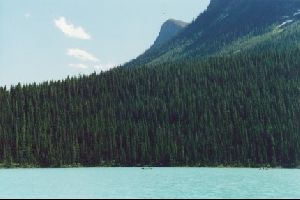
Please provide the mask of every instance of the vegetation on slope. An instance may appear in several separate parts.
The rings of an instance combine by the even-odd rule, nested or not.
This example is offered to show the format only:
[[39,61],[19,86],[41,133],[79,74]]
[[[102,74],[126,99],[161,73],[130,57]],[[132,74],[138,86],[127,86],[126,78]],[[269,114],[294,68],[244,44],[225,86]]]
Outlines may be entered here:
[[271,51],[260,53],[239,54],[209,58],[202,60],[190,60],[147,67],[135,68],[120,68],[101,74],[67,79],[63,81],[12,87],[9,91],[5,88],[0,88],[0,162],[8,166],[14,163],[44,167],[73,165],[96,166],[109,162],[113,165],[130,166],[148,165],[155,166],[176,166],[180,165],[199,166],[235,165],[244,166],[259,166],[264,165],[294,167],[299,165],[300,157],[300,68],[300,50],[296,48],[282,51]]
[[[242,49],[242,46],[237,46],[237,43],[245,39],[249,42],[252,41],[255,43],[249,43],[249,46],[260,45],[259,41],[254,40],[263,35],[273,31],[275,27],[279,26],[286,22],[297,22],[299,19],[300,0],[212,0],[207,10],[203,13],[192,23],[183,30],[180,34],[170,41],[162,46],[158,49],[150,49],[140,56],[127,64],[126,66],[137,66],[145,64],[151,64],[178,61],[178,60],[198,57],[199,58],[219,54],[230,47],[236,51]],[[295,38],[298,42],[299,38],[295,37]],[[283,26],[280,30],[286,27]]]

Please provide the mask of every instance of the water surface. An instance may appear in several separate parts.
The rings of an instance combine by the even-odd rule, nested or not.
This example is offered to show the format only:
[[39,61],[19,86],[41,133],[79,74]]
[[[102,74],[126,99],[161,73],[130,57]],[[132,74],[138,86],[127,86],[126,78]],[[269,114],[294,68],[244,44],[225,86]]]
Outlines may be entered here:
[[151,170],[143,170],[139,168],[76,168],[72,169],[20,169],[0,170],[0,198],[300,198],[300,170],[278,169],[273,169],[265,171],[257,169],[226,169],[204,168],[154,168]]

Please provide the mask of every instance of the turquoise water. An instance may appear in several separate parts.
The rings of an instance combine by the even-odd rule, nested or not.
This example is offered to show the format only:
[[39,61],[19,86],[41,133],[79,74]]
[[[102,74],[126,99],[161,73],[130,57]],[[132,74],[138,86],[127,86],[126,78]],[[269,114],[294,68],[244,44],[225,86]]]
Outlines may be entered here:
[[155,168],[151,170],[143,170],[139,168],[79,168],[77,169],[22,169],[0,170],[0,198],[300,198],[300,170],[275,169],[264,171],[256,169],[225,169],[203,168]]

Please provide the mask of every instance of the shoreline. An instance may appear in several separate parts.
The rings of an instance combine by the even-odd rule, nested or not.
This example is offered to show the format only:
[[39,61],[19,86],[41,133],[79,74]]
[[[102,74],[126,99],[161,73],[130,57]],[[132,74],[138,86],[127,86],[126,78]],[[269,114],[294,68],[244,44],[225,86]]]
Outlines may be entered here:
[[56,166],[47,166],[43,167],[38,165],[28,164],[22,164],[24,165],[13,163],[15,164],[7,165],[0,163],[0,170],[3,169],[66,169],[87,168],[139,168],[143,169],[162,168],[206,168],[227,169],[258,169],[262,170],[283,169],[300,169],[300,166],[294,167],[286,167],[278,166],[274,167],[262,165],[260,166],[233,166],[235,165],[229,166],[231,165],[225,166],[221,165],[217,166],[216,165],[208,166],[199,166],[201,165],[189,166],[178,165],[172,166],[154,166],[156,165],[151,166],[147,165],[143,166],[142,165],[132,166],[126,166],[107,164],[91,166],[87,166],[79,164],[68,165]]

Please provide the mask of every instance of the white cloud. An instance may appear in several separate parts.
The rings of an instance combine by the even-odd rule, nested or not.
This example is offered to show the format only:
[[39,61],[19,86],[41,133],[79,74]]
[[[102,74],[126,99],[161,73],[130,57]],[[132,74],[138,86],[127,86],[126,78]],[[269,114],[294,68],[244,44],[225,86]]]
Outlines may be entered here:
[[27,13],[23,16],[27,19],[28,19],[32,17],[31,13]]
[[[82,61],[84,61],[83,64],[69,64],[70,67],[78,69],[93,69],[97,71],[106,71],[115,67],[116,67],[116,64],[109,62],[105,64],[100,62],[100,60],[96,57],[90,53],[81,49],[77,48],[70,48],[72,49],[68,49],[67,54],[68,55],[72,57],[76,58]],[[89,63],[88,65],[86,64]],[[92,64],[93,63],[95,64]],[[89,67],[90,66],[92,67]]]
[[89,67],[87,65],[81,64],[69,64],[70,67],[78,69],[86,69]]
[[98,64],[94,66],[94,68],[95,70],[106,71],[115,67],[116,67],[116,65],[112,63],[109,63],[105,64]]
[[55,25],[66,35],[70,37],[75,38],[87,40],[91,39],[91,36],[81,27],[75,27],[73,24],[66,21],[65,17],[61,17],[59,18],[54,20]]
[[93,55],[83,50],[76,48],[72,48],[74,49],[69,49],[67,53],[67,55],[72,56],[70,57],[74,57],[83,61],[88,61],[97,62],[100,60]]

